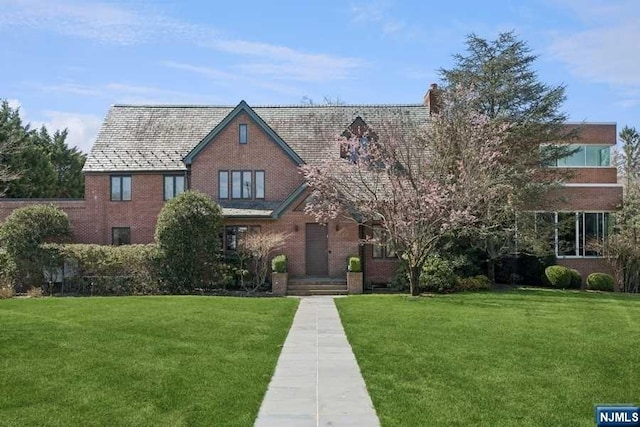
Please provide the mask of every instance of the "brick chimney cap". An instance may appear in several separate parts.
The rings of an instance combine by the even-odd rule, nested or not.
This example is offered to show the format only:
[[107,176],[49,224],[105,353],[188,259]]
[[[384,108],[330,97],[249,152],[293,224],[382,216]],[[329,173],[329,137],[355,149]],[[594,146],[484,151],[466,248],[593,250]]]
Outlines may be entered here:
[[433,90],[434,90],[438,88],[438,84],[436,83],[431,83],[430,85],[430,89]]

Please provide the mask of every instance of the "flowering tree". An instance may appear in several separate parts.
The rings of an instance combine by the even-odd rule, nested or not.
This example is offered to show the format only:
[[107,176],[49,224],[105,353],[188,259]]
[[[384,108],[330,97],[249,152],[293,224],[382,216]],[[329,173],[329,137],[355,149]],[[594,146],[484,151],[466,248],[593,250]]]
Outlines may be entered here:
[[468,232],[476,224],[493,201],[499,199],[508,183],[503,178],[509,174],[501,172],[506,166],[500,160],[506,149],[503,138],[508,126],[489,120],[472,108],[474,94],[461,88],[442,93],[442,107],[429,123],[418,123],[401,114],[390,117],[380,128],[338,137],[334,152],[346,153],[345,158],[328,158],[319,164],[302,166],[302,170],[312,192],[305,209],[319,220],[333,219],[340,216],[365,224],[380,223],[408,273],[412,296],[419,294],[418,279],[425,261],[447,234]]
[[241,241],[238,249],[243,264],[247,263],[253,276],[252,284],[246,284],[242,279],[242,286],[249,291],[254,292],[262,286],[265,282],[270,269],[271,256],[273,252],[284,247],[289,234],[278,232],[261,232],[247,235]]

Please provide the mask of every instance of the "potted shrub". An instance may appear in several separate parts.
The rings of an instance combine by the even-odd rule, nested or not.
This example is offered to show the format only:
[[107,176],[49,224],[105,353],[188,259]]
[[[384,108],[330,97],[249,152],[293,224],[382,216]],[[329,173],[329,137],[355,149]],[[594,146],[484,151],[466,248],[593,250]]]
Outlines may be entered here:
[[348,257],[347,272],[347,284],[348,290],[350,294],[359,294],[363,293],[363,274],[361,268],[361,261],[359,256],[353,255]]
[[276,295],[286,295],[287,287],[288,283],[287,262],[287,258],[283,253],[274,257],[271,264],[272,266],[271,280],[272,284],[272,293]]

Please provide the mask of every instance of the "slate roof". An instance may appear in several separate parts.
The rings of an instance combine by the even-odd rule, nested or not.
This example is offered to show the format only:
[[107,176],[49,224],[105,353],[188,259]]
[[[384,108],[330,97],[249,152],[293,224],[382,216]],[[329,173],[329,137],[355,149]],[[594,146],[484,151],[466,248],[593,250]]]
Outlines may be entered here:
[[[110,109],[84,166],[84,172],[139,171],[180,171],[186,169],[183,158],[233,110],[233,106],[184,106],[114,105]],[[337,153],[330,152],[334,138],[348,128],[357,117],[361,117],[372,129],[382,126],[385,121],[398,115],[417,123],[427,123],[429,110],[421,104],[408,105],[279,106],[251,107],[302,159],[305,163],[312,164]]]

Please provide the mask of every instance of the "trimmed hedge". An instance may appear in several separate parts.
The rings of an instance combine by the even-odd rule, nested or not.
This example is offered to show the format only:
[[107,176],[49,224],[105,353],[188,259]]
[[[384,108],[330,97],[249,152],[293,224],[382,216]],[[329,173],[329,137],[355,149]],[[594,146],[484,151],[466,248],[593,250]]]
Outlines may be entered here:
[[141,245],[129,245],[117,246],[90,244],[51,244],[42,246],[48,254],[52,266],[60,266],[64,263],[71,277],[65,281],[65,292],[70,293],[100,295],[126,295],[155,294],[162,293],[167,290],[161,287],[158,277],[159,255],[158,249],[155,244]]
[[272,271],[278,273],[285,273],[287,270],[287,260],[286,255],[283,254],[275,256],[272,260]]
[[551,285],[556,288],[565,289],[570,287],[572,279],[572,274],[570,270],[566,267],[558,265],[550,266],[545,269],[545,275]]
[[454,269],[454,265],[453,261],[444,258],[438,255],[433,255],[428,257],[424,265],[421,273],[419,279],[420,288],[429,292],[440,292],[438,293],[454,292],[456,284],[456,275]]
[[350,256],[348,259],[348,271],[351,272],[361,272],[361,261],[359,256]]
[[587,289],[594,290],[613,292],[615,284],[614,278],[610,275],[605,273],[593,273],[588,276],[587,281]]
[[570,288],[577,289],[581,289],[582,285],[582,277],[579,271],[575,269],[570,269],[571,277]]

